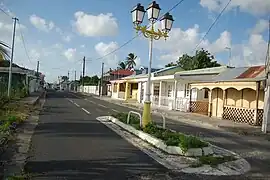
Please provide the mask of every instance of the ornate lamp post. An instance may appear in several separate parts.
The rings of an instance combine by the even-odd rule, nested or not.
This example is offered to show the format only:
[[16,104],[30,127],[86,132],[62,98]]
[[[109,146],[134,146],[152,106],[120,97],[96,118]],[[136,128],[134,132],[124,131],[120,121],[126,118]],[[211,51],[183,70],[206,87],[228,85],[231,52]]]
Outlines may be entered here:
[[146,12],[144,8],[140,3],[135,6],[131,12],[133,21],[134,27],[138,34],[139,30],[148,40],[149,38],[149,57],[148,76],[148,80],[146,86],[146,97],[144,102],[143,117],[143,127],[145,127],[150,121],[151,123],[151,97],[150,99],[151,93],[150,89],[151,77],[152,56],[153,40],[158,40],[162,37],[167,38],[168,34],[172,27],[173,21],[174,21],[172,16],[168,13],[167,13],[160,19],[161,25],[161,31],[159,28],[156,32],[154,29],[154,23],[159,20],[158,19],[161,10],[158,4],[154,1],[148,6],[147,11],[148,19],[150,22],[150,29],[146,26],[141,25],[143,21],[145,13]]

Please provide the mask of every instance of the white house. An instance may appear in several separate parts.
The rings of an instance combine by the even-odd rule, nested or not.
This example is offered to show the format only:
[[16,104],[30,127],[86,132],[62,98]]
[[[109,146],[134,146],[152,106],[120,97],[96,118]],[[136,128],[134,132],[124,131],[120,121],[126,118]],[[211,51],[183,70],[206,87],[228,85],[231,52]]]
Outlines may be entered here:
[[[210,80],[214,77],[228,68],[227,66],[222,66],[220,67],[210,68],[187,71],[183,71],[180,67],[170,67],[159,70],[155,72],[151,73],[151,101],[153,106],[156,106],[183,111],[197,111],[204,114],[207,113],[208,103],[208,89],[200,89],[202,90],[194,89],[190,90],[190,83],[203,81]],[[117,80],[111,81],[113,89],[111,98],[119,99],[129,101],[133,101],[139,103],[143,103],[145,98],[146,90],[147,74],[142,74],[138,75],[133,75]]]

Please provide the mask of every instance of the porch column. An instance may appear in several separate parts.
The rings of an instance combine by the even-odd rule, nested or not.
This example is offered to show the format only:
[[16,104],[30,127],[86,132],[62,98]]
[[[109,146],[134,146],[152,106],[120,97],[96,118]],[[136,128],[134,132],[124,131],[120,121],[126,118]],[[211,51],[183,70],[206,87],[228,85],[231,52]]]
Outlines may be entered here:
[[254,121],[254,125],[257,125],[258,123],[258,108],[259,94],[260,86],[260,82],[256,82],[256,95],[255,106],[254,119],[253,123]]
[[30,91],[29,90],[29,78],[27,74],[26,75],[26,80],[24,81],[26,81],[25,85],[26,87],[27,93],[28,95]]
[[[192,98],[192,89],[190,86],[189,95],[189,112],[191,112]],[[187,88],[189,88],[189,84],[187,84]]]
[[208,94],[209,93],[208,95],[209,99],[208,110],[208,116],[211,117],[212,115],[212,90],[213,89],[209,90]]
[[222,115],[223,117],[224,105],[225,107],[226,94],[226,90],[223,90],[223,95],[222,108]]
[[173,99],[174,97],[173,109],[176,109],[176,105],[177,91],[177,83],[178,83],[176,79],[174,82],[174,94]]
[[161,106],[161,102],[162,92],[162,81],[160,81],[159,88],[159,108]]
[[125,91],[125,98],[123,99],[127,100],[128,99],[129,91],[129,86],[128,88],[129,84],[130,83],[126,82]]
[[117,83],[117,98],[119,93],[120,87],[120,83]]

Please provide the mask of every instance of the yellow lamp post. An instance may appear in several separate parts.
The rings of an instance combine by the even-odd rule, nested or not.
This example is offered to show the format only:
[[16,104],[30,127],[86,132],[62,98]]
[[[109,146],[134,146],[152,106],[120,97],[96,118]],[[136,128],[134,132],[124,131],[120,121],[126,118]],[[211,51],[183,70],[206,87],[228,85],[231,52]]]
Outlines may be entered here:
[[133,21],[134,27],[137,32],[142,32],[143,35],[148,39],[149,39],[149,59],[148,74],[148,78],[146,86],[146,97],[144,102],[143,117],[143,122],[142,124],[144,128],[150,121],[151,123],[151,93],[150,89],[151,79],[152,54],[153,44],[153,40],[158,40],[162,37],[167,38],[168,34],[172,27],[173,21],[174,21],[172,16],[168,13],[167,13],[160,19],[161,25],[161,31],[159,28],[156,32],[154,29],[154,23],[159,20],[158,19],[161,10],[158,4],[154,1],[148,6],[147,11],[148,19],[150,23],[150,29],[146,26],[141,25],[143,21],[146,10],[145,12],[144,8],[140,3],[135,6],[131,12]]

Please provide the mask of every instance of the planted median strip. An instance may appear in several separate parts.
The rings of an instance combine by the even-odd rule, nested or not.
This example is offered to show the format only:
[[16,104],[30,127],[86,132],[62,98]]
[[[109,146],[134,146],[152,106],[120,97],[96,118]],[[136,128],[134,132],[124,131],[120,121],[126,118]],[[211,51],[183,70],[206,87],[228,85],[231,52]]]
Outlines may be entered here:
[[[140,128],[140,123],[138,118],[132,115],[131,115],[129,123],[134,128],[141,133],[137,133],[135,130],[130,129],[132,133],[138,136],[146,141],[151,144],[157,147],[170,154],[176,154],[186,156],[197,156],[210,155],[214,153],[212,149],[207,142],[203,141],[196,137],[183,134],[178,132],[174,132],[168,129],[164,129],[160,127],[153,123],[148,124],[145,128]],[[118,125],[127,127],[127,120],[126,120],[128,115],[125,113],[118,113],[111,116],[125,124],[118,123]]]
[[128,113],[118,113],[111,116],[107,116],[96,118],[124,138],[147,154],[154,159],[165,166],[170,169],[187,173],[192,173],[214,175],[239,175],[249,171],[250,167],[248,162],[234,153],[224,149],[214,146],[209,143],[202,140],[198,137],[187,135],[179,132],[175,132],[169,129],[164,129],[153,123],[149,124],[145,127],[141,129],[139,118],[131,114],[129,120],[129,124],[127,124]]

